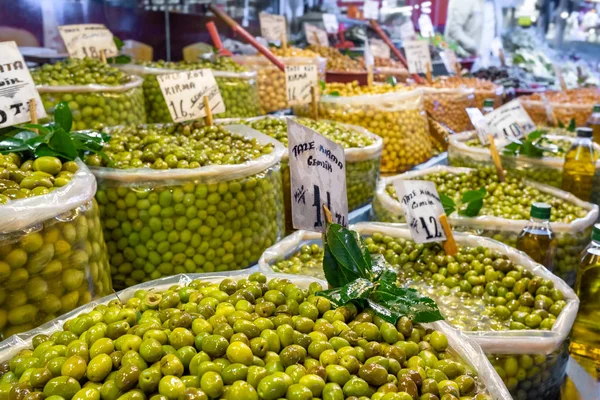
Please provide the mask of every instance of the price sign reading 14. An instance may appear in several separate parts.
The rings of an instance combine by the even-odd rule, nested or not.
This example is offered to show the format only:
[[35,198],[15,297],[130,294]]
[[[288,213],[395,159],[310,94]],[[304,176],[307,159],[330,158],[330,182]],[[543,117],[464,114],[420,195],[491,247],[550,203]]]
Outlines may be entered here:
[[300,124],[291,119],[287,120],[290,175],[291,185],[292,218],[293,228],[321,232],[325,231],[325,217],[322,210],[324,204],[331,212],[333,222],[346,226],[348,222],[348,213],[346,183],[346,167],[343,147],[329,140],[315,131]]
[[445,214],[442,204],[434,183],[429,181],[407,180],[398,180],[394,184],[397,196],[402,206],[409,229],[413,240],[417,243],[441,242],[446,240],[447,238],[440,220],[440,216]]
[[112,33],[102,24],[80,24],[76,25],[66,25],[58,27],[60,34],[63,39],[66,48],[71,58],[83,58],[87,57],[101,59],[101,53],[104,52],[105,57],[116,57],[118,54],[118,50],[114,42]]

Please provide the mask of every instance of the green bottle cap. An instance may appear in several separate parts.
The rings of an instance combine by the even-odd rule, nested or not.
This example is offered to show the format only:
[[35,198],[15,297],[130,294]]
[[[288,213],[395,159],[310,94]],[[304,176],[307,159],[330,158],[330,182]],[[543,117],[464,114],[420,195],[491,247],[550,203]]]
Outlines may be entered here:
[[595,104],[593,107],[593,112],[595,113],[600,112],[600,104]]
[[484,102],[484,107],[494,107],[494,103],[495,103],[494,99],[485,99]]
[[585,127],[581,127],[576,129],[577,137],[582,138],[590,138],[593,136],[593,132],[591,128]]
[[551,205],[550,205],[546,203],[538,202],[534,202],[536,203],[532,203],[531,208],[530,215],[532,218],[548,220],[550,219],[551,211]]
[[592,240],[596,241],[600,241],[600,222],[599,224],[595,224],[593,227],[592,238]]

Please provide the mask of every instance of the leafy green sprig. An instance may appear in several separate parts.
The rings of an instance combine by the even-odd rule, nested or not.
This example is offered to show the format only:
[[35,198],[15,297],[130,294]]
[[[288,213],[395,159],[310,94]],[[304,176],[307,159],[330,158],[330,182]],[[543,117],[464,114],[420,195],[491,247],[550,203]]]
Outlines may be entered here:
[[381,255],[371,256],[363,240],[358,233],[347,229],[338,224],[329,224],[325,234],[323,267],[326,279],[332,289],[322,291],[316,294],[325,297],[338,307],[352,302],[360,308],[370,308],[380,317],[386,321],[395,324],[400,317],[405,316],[418,323],[432,322],[444,319],[433,299],[421,295],[414,289],[402,288],[397,285],[398,276],[396,271],[389,266]]
[[91,131],[71,132],[72,124],[72,114],[67,102],[61,102],[54,109],[54,122],[48,125],[32,124],[23,124],[6,134],[0,136],[0,154],[15,153],[21,153],[27,158],[32,159],[44,156],[58,157],[64,161],[72,161],[87,154],[97,154],[110,163],[110,159],[103,151],[103,146],[111,138],[107,133]]
[[557,154],[560,150],[559,146],[551,145],[550,147],[542,145],[546,138],[547,131],[543,130],[535,130],[527,135],[527,137],[521,140],[510,138],[511,142],[503,148],[503,154],[511,156],[522,155],[537,158],[543,158],[545,153]]
[[487,193],[486,189],[483,186],[481,189],[466,191],[461,198],[461,201],[458,206],[453,199],[444,194],[440,194],[440,199],[445,212],[448,216],[458,209],[458,214],[462,216],[472,217],[477,216],[483,205],[483,201]]

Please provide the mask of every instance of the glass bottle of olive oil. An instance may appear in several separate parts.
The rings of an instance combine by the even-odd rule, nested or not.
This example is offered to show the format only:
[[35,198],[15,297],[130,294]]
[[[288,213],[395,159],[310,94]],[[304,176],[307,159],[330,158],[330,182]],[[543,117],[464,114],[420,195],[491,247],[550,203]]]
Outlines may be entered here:
[[592,241],[583,252],[579,265],[575,287],[575,291],[580,300],[579,311],[572,329],[570,350],[571,352],[582,356],[591,358],[600,363],[600,223],[593,226]]
[[486,99],[485,98],[482,110],[482,114],[487,114],[493,111],[494,109],[494,99],[488,99],[490,98]]
[[592,129],[593,133],[593,142],[600,145],[600,103],[593,106],[593,111],[587,123],[588,126]]
[[530,256],[535,261],[545,266],[548,270],[552,271],[553,267],[554,254],[557,246],[557,239],[551,228],[550,224],[551,206],[545,203],[537,202],[532,204],[530,214],[530,221],[524,228],[519,235],[517,239],[516,247]]
[[571,193],[585,201],[590,201],[595,171],[596,156],[591,139],[592,137],[592,129],[587,127],[577,128],[577,137],[566,154],[563,169],[563,174],[562,189]]

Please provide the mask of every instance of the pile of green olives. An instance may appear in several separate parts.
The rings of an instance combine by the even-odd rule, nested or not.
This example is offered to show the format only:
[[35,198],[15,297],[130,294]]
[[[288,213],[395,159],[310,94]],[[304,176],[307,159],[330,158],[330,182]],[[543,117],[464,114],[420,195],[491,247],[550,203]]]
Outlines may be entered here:
[[[377,181],[379,174],[380,154],[375,156],[369,155],[358,161],[346,161],[346,181],[348,205],[349,211],[357,209],[371,202],[374,196]],[[345,149],[371,147],[375,142],[373,138],[366,134],[339,123],[331,121],[317,121],[306,118],[297,118],[298,122],[322,134],[329,139],[341,145]],[[266,118],[246,123],[253,128],[272,137],[287,146],[288,142],[287,133],[287,120],[283,118]],[[292,230],[291,223],[291,209],[290,188],[289,167],[286,163],[283,170],[284,180],[283,186],[286,199],[286,219],[288,223],[288,231]]]
[[318,244],[315,243],[302,245],[300,251],[295,253],[290,257],[284,260],[280,260],[274,263],[271,267],[275,272],[291,274],[300,274],[315,277],[321,279],[325,279],[322,264],[323,266],[324,249]]
[[[148,123],[173,122],[169,110],[158,83],[156,76],[169,70],[174,71],[205,69],[212,69],[224,103],[226,112],[214,116],[220,118],[246,118],[260,115],[260,105],[256,78],[256,74],[237,64],[228,57],[218,57],[213,60],[206,59],[195,62],[166,62],[162,61],[154,62],[140,62],[140,73],[144,79],[143,85]],[[135,69],[131,69],[132,72],[137,73]]]
[[481,379],[448,347],[448,339],[442,332],[415,325],[404,316],[395,325],[377,318],[371,310],[358,311],[353,305],[334,309],[327,299],[314,295],[323,288],[315,282],[303,290],[287,279],[267,279],[264,275],[256,273],[237,281],[225,278],[219,284],[196,280],[185,286],[172,286],[164,291],[137,290],[132,298],[123,303],[115,300],[68,320],[61,329],[51,334],[34,336],[31,348],[21,350],[16,356],[0,364],[0,398],[9,398],[82,400],[87,399],[120,400],[242,399],[335,400],[366,398],[377,400],[491,400]]
[[9,153],[4,155],[0,154],[0,204],[5,204],[12,200],[47,194],[56,189],[67,185],[79,168],[75,161],[62,162],[59,158],[51,156],[42,156],[35,159],[24,159],[19,155],[15,153]]
[[[219,165],[233,165],[247,162],[273,152],[273,144],[261,144],[254,139],[232,134],[221,126],[197,127],[193,124],[169,126],[145,126],[112,130],[106,150],[116,168],[123,169],[108,176],[103,175],[103,171],[115,171],[102,167],[92,169],[98,179],[96,198],[100,206],[114,286],[120,289],[146,281],[179,273],[221,272],[249,267],[259,259],[263,251],[278,241],[284,233],[284,213],[281,170],[277,164],[255,173],[238,172],[232,175],[225,167],[219,175]],[[156,170],[179,169],[186,173],[184,178],[161,178],[156,171],[144,171],[143,167]],[[90,166],[105,166],[104,161],[95,155],[85,159]],[[208,177],[200,167],[208,165],[217,169]],[[136,182],[131,183],[130,172],[142,174]],[[139,171],[126,171],[134,168]]]
[[[53,115],[55,106],[61,102],[67,102],[73,114],[73,130],[98,129],[109,126],[138,124],[146,122],[142,82],[136,82],[134,77],[128,75],[122,71],[98,60],[86,58],[87,59],[69,59],[53,64],[45,64],[38,69],[31,70],[32,76],[36,84],[47,113]],[[102,87],[102,89],[95,88],[90,85]]]

